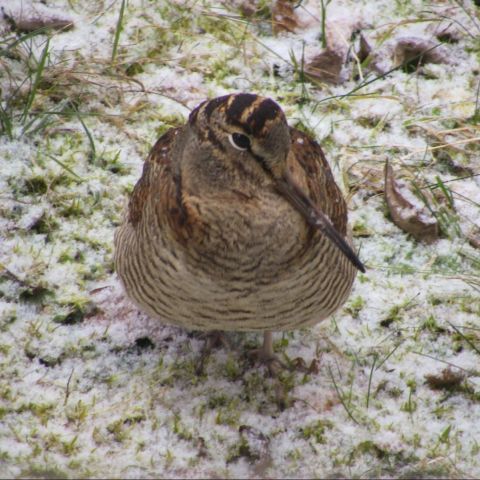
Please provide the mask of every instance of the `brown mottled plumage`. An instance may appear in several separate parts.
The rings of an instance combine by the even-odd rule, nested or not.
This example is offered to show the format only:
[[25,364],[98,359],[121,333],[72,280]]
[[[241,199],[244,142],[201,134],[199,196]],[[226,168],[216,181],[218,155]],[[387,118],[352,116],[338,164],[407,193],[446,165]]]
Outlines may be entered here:
[[357,269],[364,271],[363,266],[351,248],[348,234],[346,204],[319,145],[304,133],[288,126],[282,109],[270,99],[251,94],[233,94],[206,101],[193,110],[185,126],[170,130],[157,141],[145,163],[142,176],[134,188],[126,217],[115,236],[115,261],[116,269],[128,295],[141,309],[165,322],[192,329],[219,330],[265,331],[263,357],[272,358],[272,331],[294,329],[315,324],[334,312],[348,297]]

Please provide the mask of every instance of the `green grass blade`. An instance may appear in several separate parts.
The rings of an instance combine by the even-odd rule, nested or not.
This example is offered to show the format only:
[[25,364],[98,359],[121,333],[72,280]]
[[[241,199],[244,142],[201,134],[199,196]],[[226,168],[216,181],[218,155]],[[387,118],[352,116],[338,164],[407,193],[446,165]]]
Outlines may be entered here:
[[69,173],[79,182],[82,182],[86,180],[77,174],[68,166],[64,163],[53,156],[49,154],[45,154],[54,161]]
[[367,396],[366,401],[366,407],[368,410],[369,406],[370,396],[371,390],[371,386],[373,375],[373,373],[375,369],[375,365],[379,355],[375,354],[373,359],[372,366],[370,372],[368,384]]
[[37,92],[49,54],[50,39],[48,37],[46,43],[41,53],[36,72],[35,73],[35,77],[27,99],[23,112],[21,119],[21,124],[25,121],[29,113]]
[[1,102],[0,105],[0,135],[6,134],[9,139],[13,139],[13,131],[12,118],[10,112],[7,111],[2,104]]
[[348,407],[345,401],[343,392],[340,389],[336,382],[332,371],[330,366],[328,366],[328,371],[336,392],[341,403],[348,415],[354,423],[359,424],[359,423],[354,417],[351,411]]
[[467,337],[454,325],[451,322],[447,321],[448,324],[468,343],[473,350],[479,354],[480,354],[480,351],[478,347]]
[[[14,48],[30,39],[40,35],[48,33],[48,27],[43,27],[23,35],[18,38],[15,36],[11,38],[15,40],[13,42],[6,45],[6,48],[0,51],[0,56],[5,56],[9,54]],[[7,39],[5,43],[8,41]]]
[[82,118],[82,115],[78,111],[76,107],[73,107],[74,111],[84,130],[87,136],[91,151],[91,162],[94,163],[97,157],[95,143],[94,139],[90,131],[86,125]]
[[119,14],[116,26],[113,44],[111,60],[112,65],[114,64],[116,59],[119,41],[121,32],[123,28],[123,20],[126,0],[122,0],[121,2]]
[[326,36],[326,10],[328,3],[328,1],[326,5],[324,0],[321,0],[321,15],[322,41],[322,48],[326,48],[327,47]]

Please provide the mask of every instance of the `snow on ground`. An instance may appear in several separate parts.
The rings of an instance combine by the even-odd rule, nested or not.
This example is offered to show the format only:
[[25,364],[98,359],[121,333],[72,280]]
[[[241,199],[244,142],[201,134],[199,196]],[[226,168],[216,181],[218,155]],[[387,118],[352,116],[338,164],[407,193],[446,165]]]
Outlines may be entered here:
[[[321,51],[321,2],[298,2],[296,31],[273,34],[268,2],[127,1],[120,33],[117,26],[123,2],[52,0],[41,6],[73,20],[73,29],[36,35],[10,31],[11,21],[3,17],[0,33],[0,477],[250,477],[396,477],[451,478],[480,476],[480,279],[480,254],[474,240],[480,223],[479,74],[480,8],[470,1],[369,1],[331,0],[326,10],[326,21],[358,20],[381,65],[391,66],[397,38],[417,36],[438,42],[437,31],[454,32],[442,38],[445,63],[428,63],[414,70],[400,68],[383,76],[364,65],[359,72],[352,54],[342,73],[348,80],[339,86],[308,82],[301,67]],[[293,125],[309,130],[320,140],[338,180],[348,197],[355,240],[368,271],[359,275],[348,303],[330,319],[310,329],[276,334],[276,351],[287,361],[301,357],[311,368],[309,373],[283,372],[277,380],[249,362],[245,353],[261,341],[257,334],[228,333],[233,348],[215,349],[201,374],[196,369],[204,341],[191,333],[148,318],[127,301],[112,269],[113,234],[148,150],[162,132],[185,121],[188,111],[205,98],[239,90],[256,92],[278,100]],[[391,222],[383,195],[383,169],[387,158],[407,185],[430,185],[431,206],[441,227],[442,237],[431,245],[418,242]],[[29,11],[27,0],[0,2],[7,16],[13,9]],[[248,17],[245,5],[257,6],[257,12]],[[344,39],[354,52],[359,39]]]

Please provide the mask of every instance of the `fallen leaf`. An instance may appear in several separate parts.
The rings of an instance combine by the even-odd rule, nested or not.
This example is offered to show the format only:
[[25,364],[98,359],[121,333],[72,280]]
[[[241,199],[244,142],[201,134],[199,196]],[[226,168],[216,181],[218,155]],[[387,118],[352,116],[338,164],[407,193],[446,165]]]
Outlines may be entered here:
[[276,0],[273,5],[271,12],[272,24],[274,35],[284,31],[293,32],[299,25],[297,15],[294,9],[294,2],[287,0]]
[[364,67],[366,71],[374,71],[380,74],[384,74],[388,69],[387,55],[385,49],[374,49],[366,36],[362,33],[360,33],[358,46],[356,56],[361,63],[365,63]]
[[441,43],[458,43],[467,34],[462,25],[452,22],[450,19],[455,17],[455,6],[449,6],[438,11],[439,17],[442,17],[446,20],[431,23],[427,26],[426,31],[429,35],[436,37]]
[[4,18],[10,23],[13,29],[24,32],[31,32],[43,28],[55,30],[71,30],[74,26],[73,19],[69,16],[58,10],[46,6],[40,3],[20,2],[16,5],[12,2],[1,1],[0,5]]
[[372,48],[370,44],[363,34],[361,32],[360,35],[359,48],[357,52],[357,56],[360,62],[364,62],[371,54],[372,52]]
[[359,162],[352,165],[348,172],[349,177],[348,181],[353,191],[361,189],[365,191],[364,195],[370,196],[375,195],[382,194],[384,190],[382,184],[382,180],[384,176],[384,172],[380,168],[376,168],[376,166],[366,165]]
[[397,67],[403,65],[408,72],[414,70],[419,66],[431,63],[437,64],[442,63],[450,63],[447,50],[440,44],[427,38],[409,36],[407,37],[401,37],[396,40],[393,56],[394,56],[394,65]]
[[362,28],[363,22],[357,19],[355,20],[336,19],[327,22],[325,29],[326,48],[308,61],[305,67],[305,74],[312,79],[322,82],[333,84],[339,84],[343,80],[341,75],[343,66],[347,63],[349,48],[350,50],[350,39],[354,31]]
[[347,19],[343,18],[334,18],[326,23],[325,31],[326,43],[327,49],[341,53],[346,58],[347,55],[351,47],[351,38],[354,31],[358,31],[365,27],[365,24],[363,20],[358,18],[351,18]]
[[340,83],[340,76],[343,64],[344,64],[345,60],[341,53],[330,50],[327,49],[314,57],[305,67],[305,74],[315,80],[328,83],[335,84]]
[[[432,154],[439,164],[445,167],[452,173],[458,175],[466,176],[471,175],[473,176],[475,173],[474,169],[466,165],[463,165],[453,159],[452,157],[445,148],[432,150]],[[431,146],[436,147],[435,143]]]
[[453,390],[460,385],[463,380],[464,380],[465,376],[462,372],[455,372],[449,367],[441,371],[440,375],[425,375],[426,381],[430,388],[437,390]]
[[257,7],[255,0],[245,0],[239,5],[239,9],[243,16],[249,18],[253,16],[257,13],[258,9],[258,5]]
[[480,227],[475,227],[467,234],[467,238],[468,240],[470,245],[475,248],[480,249]]
[[438,25],[434,33],[436,38],[443,43],[458,43],[462,38],[464,36],[458,27],[451,24],[445,26]]
[[385,168],[385,187],[384,194],[393,222],[404,231],[412,235],[417,240],[430,243],[438,239],[439,233],[438,221],[420,204],[404,182],[395,180],[392,166],[387,162]]

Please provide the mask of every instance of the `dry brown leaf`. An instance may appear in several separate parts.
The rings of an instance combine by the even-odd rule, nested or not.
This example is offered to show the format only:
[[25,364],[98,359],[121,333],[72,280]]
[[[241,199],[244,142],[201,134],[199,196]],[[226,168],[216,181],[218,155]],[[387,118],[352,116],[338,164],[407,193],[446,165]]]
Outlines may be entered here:
[[468,240],[470,245],[475,248],[480,249],[480,227],[475,227],[467,234],[467,238]]
[[404,231],[412,235],[417,240],[430,243],[438,239],[439,233],[438,221],[423,207],[416,205],[412,199],[414,195],[402,181],[398,181],[394,178],[393,169],[387,161],[385,168],[385,189],[384,194],[393,222]]
[[437,39],[443,43],[457,43],[463,38],[464,34],[458,27],[451,24],[446,25],[448,26],[443,26],[438,25],[434,33]]
[[466,376],[461,372],[455,372],[449,367],[441,371],[440,375],[425,375],[425,378],[429,387],[435,390],[453,390],[459,386]]
[[305,70],[306,75],[316,80],[327,83],[336,84],[340,82],[340,75],[345,59],[341,53],[327,49],[317,55],[306,65]]
[[452,8],[445,8],[438,12],[445,20],[438,22],[432,22],[427,26],[426,31],[429,35],[434,35],[441,43],[458,43],[466,34],[466,32],[461,25],[448,20],[455,17],[455,7]]
[[249,18],[256,14],[258,10],[258,8],[255,1],[253,0],[245,0],[239,5],[239,9],[243,16]]
[[305,69],[306,75],[317,81],[333,84],[341,83],[342,80],[341,75],[343,65],[347,62],[348,53],[350,48],[350,39],[354,30],[358,30],[363,26],[363,22],[357,19],[353,20],[338,19],[327,22],[325,29],[326,45],[326,49],[316,55],[306,64]]
[[73,19],[69,16],[60,11],[39,3],[34,4],[26,2],[21,2],[17,5],[13,2],[7,5],[5,2],[0,2],[0,5],[2,9],[3,15],[7,20],[16,30],[24,32],[29,32],[44,28],[56,30],[71,30],[74,26]]
[[271,13],[272,17],[272,23],[274,35],[284,31],[293,32],[299,25],[297,15],[294,9],[294,2],[287,0],[276,0],[273,5]]
[[360,37],[358,49],[356,54],[359,61],[363,63],[364,61],[368,59],[368,62],[366,62],[366,70],[374,71],[380,74],[384,74],[388,69],[388,65],[387,56],[385,49],[379,49],[377,50],[373,48],[369,41],[363,33],[360,33]]
[[365,191],[365,194],[369,196],[374,195],[382,194],[383,192],[382,180],[384,176],[383,170],[374,166],[358,162],[355,164],[348,170],[349,178],[348,182],[354,191],[361,189]]
[[431,40],[427,38],[409,36],[407,37],[401,37],[397,39],[394,49],[394,62],[395,66],[408,65],[420,66],[428,63],[432,63],[436,64],[441,63],[450,63],[447,50],[437,42]]
[[326,22],[325,32],[327,49],[342,53],[345,59],[351,46],[351,42],[350,40],[354,31],[358,31],[365,27],[365,23],[361,19],[355,18],[343,19],[336,18]]
[[467,165],[463,165],[457,161],[453,159],[446,149],[438,149],[432,151],[433,157],[437,160],[439,164],[445,167],[452,173],[456,175],[473,175],[475,174],[475,170],[471,167]]
[[366,60],[370,55],[372,51],[372,48],[370,44],[366,38],[362,33],[360,33],[360,37],[359,48],[357,54],[357,56],[360,62],[362,62]]

